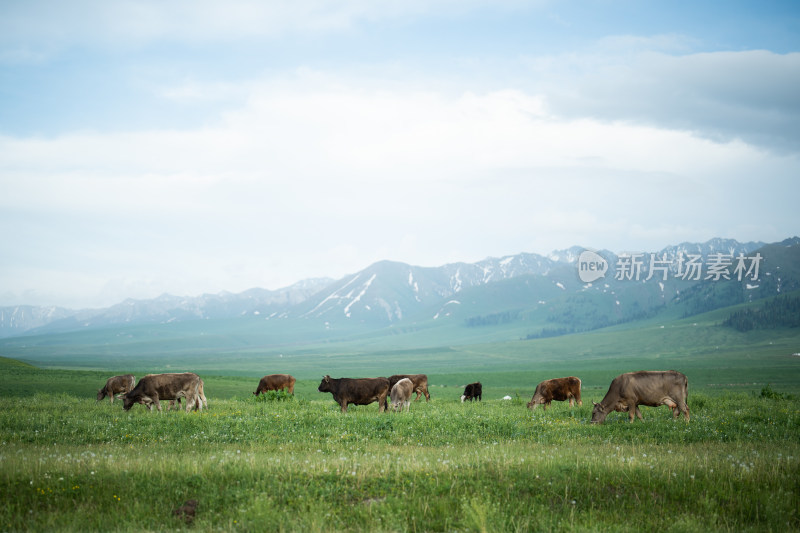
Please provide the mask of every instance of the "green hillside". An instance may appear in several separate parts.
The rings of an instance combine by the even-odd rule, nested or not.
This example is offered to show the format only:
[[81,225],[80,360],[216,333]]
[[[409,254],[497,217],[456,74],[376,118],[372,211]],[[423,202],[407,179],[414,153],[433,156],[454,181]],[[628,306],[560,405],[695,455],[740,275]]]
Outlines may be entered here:
[[[190,370],[202,374],[218,398],[249,395],[262,375],[287,371],[299,378],[298,395],[319,398],[316,389],[320,376],[364,376],[423,372],[429,375],[433,395],[457,398],[464,383],[482,380],[488,399],[511,395],[529,396],[540,380],[562,375],[577,375],[583,379],[586,393],[600,395],[612,378],[620,373],[640,369],[677,369],[689,375],[691,386],[715,391],[758,390],[768,383],[781,390],[800,392],[800,345],[800,327],[785,327],[739,331],[721,324],[733,314],[748,309],[761,309],[764,300],[685,318],[663,315],[593,331],[550,338],[525,339],[531,323],[523,319],[473,328],[458,320],[434,328],[427,324],[399,329],[337,331],[338,336],[324,336],[316,323],[288,333],[297,339],[295,343],[269,344],[273,321],[236,321],[237,329],[214,321],[131,328],[109,332],[89,332],[5,341],[2,356],[32,364],[38,369],[3,358],[0,394],[13,395],[48,389],[53,382],[61,383],[59,391],[87,394],[99,388],[107,375],[129,372],[136,374]],[[15,389],[19,372],[37,377],[23,389]]]

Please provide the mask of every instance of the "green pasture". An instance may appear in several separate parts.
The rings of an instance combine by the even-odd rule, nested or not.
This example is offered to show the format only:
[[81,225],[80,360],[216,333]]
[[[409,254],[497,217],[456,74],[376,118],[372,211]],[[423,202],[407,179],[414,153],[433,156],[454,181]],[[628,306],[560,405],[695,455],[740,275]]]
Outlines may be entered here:
[[[664,321],[655,319],[586,333],[543,339],[409,348],[401,334],[385,337],[317,344],[299,344],[293,347],[235,348],[232,340],[225,349],[200,349],[190,342],[181,352],[172,343],[162,344],[151,340],[143,346],[126,345],[127,354],[118,347],[60,344],[58,340],[37,343],[36,339],[20,338],[0,346],[0,356],[30,363],[33,367],[2,367],[9,379],[0,378],[0,396],[23,395],[48,390],[92,396],[110,375],[132,373],[139,377],[148,373],[193,371],[204,377],[208,397],[224,399],[249,396],[263,374],[289,373],[298,378],[297,397],[311,400],[319,398],[316,389],[323,374],[339,377],[364,377],[402,373],[427,373],[433,397],[457,398],[466,383],[481,381],[488,399],[531,395],[538,381],[571,374],[582,378],[586,398],[597,401],[615,376],[627,371],[676,369],[688,375],[690,392],[759,391],[765,384],[800,394],[800,332],[800,328],[781,328],[743,332],[719,325],[731,311],[714,312],[688,319]],[[38,369],[46,369],[52,373],[43,376]]]
[[[244,334],[203,344],[203,338],[190,338],[191,329],[159,329],[161,340],[145,335],[109,346],[102,339],[18,338],[0,346],[0,531],[444,531],[448,532],[563,531],[800,531],[800,347],[800,330],[787,328],[739,332],[719,325],[726,314],[718,312],[681,320],[653,320],[556,338],[438,344],[422,330],[359,337],[357,330],[333,343],[312,338],[291,346],[256,345]],[[667,408],[642,408],[645,420],[630,424],[626,413],[612,413],[604,425],[589,424],[592,400],[599,401],[616,374],[643,369],[676,369],[688,375],[691,422],[673,421]],[[95,401],[96,392],[112,374],[193,371],[203,376],[209,410],[150,412],[140,405],[125,413],[120,402]],[[414,402],[409,413],[379,413],[377,405],[353,406],[343,415],[329,394],[316,391],[322,375],[355,377],[427,372],[432,402]],[[556,403],[546,412],[524,407],[539,380],[573,374],[583,379],[583,407]],[[252,396],[261,375],[288,372],[298,377],[294,397]],[[464,384],[480,380],[484,386],[484,402],[460,403]],[[190,498],[198,502],[191,524],[172,512]]]
[[[379,413],[377,405],[355,406],[343,415],[329,396],[315,399],[212,399],[204,412],[166,411],[158,415],[138,405],[126,413],[121,406],[64,393],[38,393],[25,397],[0,397],[0,530],[9,531],[525,531],[784,531],[800,529],[800,400],[776,390],[766,395],[738,392],[713,397],[701,392],[690,398],[692,421],[673,421],[667,408],[643,408],[645,421],[629,424],[625,414],[616,413],[602,426],[588,424],[592,405],[572,408],[562,402],[545,411],[529,411],[520,399],[465,403],[444,396],[413,404],[409,413]],[[172,513],[191,498],[198,503],[191,523]]]

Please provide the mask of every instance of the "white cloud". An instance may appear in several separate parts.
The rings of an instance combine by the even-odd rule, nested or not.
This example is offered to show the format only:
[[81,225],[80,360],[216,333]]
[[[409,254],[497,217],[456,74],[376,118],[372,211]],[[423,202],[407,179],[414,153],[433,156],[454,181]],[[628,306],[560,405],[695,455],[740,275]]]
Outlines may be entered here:
[[[541,94],[515,89],[476,91],[430,90],[411,82],[401,85],[374,79],[353,79],[305,70],[284,79],[250,84],[242,105],[202,129],[101,133],[87,131],[50,138],[0,138],[0,228],[7,236],[27,227],[21,237],[4,241],[2,253],[16,262],[0,266],[3,287],[20,287],[9,302],[31,287],[53,295],[58,288],[81,307],[121,296],[151,297],[164,292],[191,294],[262,287],[277,288],[307,277],[344,276],[383,258],[430,266],[526,251],[543,253],[575,244],[612,249],[653,249],[702,233],[705,239],[745,225],[755,236],[727,233],[736,238],[770,239],[756,230],[791,232],[783,194],[763,208],[753,204],[753,176],[766,176],[757,185],[793,186],[797,159],[764,152],[741,141],[714,142],[683,131],[630,122],[558,116]],[[28,242],[37,242],[38,254],[26,254]]]

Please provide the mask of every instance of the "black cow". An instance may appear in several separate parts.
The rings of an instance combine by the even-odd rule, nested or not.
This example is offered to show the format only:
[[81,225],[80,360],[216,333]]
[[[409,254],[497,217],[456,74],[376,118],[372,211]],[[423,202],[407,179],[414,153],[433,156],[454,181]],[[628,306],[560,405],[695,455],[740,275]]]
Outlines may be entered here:
[[461,398],[461,402],[468,401],[473,401],[476,397],[478,401],[482,401],[482,385],[480,382],[477,382],[466,385],[464,392]]
[[341,407],[341,412],[346,412],[348,404],[366,405],[376,401],[379,403],[379,412],[384,412],[388,408],[387,399],[390,388],[388,379],[384,377],[370,378],[343,378],[333,379],[327,374],[322,380],[318,388],[319,392],[331,392],[334,399]]

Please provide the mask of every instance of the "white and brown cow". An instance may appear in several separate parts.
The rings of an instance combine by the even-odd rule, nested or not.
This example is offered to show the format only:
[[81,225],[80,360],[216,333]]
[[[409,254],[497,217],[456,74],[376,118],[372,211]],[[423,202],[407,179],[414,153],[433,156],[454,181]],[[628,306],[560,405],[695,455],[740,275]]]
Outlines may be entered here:
[[267,375],[261,378],[256,390],[253,394],[257,396],[268,391],[274,391],[285,390],[290,394],[294,394],[294,388],[296,380],[294,377],[288,374],[273,374],[271,375]]
[[426,398],[426,402],[430,400],[430,395],[428,391],[428,379],[426,374],[414,374],[410,375],[393,375],[388,378],[390,383],[390,388],[394,386],[399,381],[402,379],[407,378],[413,382],[413,392],[416,392],[416,397],[414,401],[418,401],[423,394]]
[[[199,405],[200,408],[208,408],[208,403],[206,398],[204,394],[204,381],[200,377],[200,383],[198,389],[198,399],[199,401],[195,408],[197,411]],[[170,400],[168,411],[174,408],[177,403],[179,409],[181,405],[181,399],[180,397]]]
[[672,410],[673,418],[677,418],[679,413],[683,413],[686,421],[690,419],[689,408],[687,404],[688,392],[688,380],[685,375],[673,370],[668,371],[644,371],[632,372],[620,375],[613,379],[607,392],[601,403],[594,403],[591,423],[603,423],[607,415],[613,411],[628,412],[632,424],[634,417],[643,418],[638,406],[643,405],[655,407],[666,404]]
[[175,400],[181,398],[186,399],[186,412],[194,408],[202,411],[204,394],[201,398],[201,391],[202,381],[197,374],[188,372],[182,373],[151,374],[143,377],[135,387],[123,397],[123,408],[128,411],[136,403],[144,404],[152,412],[152,404],[156,405],[158,412],[162,411],[160,400]]
[[99,389],[97,393],[97,401],[103,400],[107,395],[113,405],[114,396],[124,394],[132,390],[135,385],[135,377],[131,374],[127,374],[125,375],[113,376],[107,380],[103,388]]
[[397,411],[398,409],[401,413],[404,409],[410,409],[410,399],[414,389],[414,385],[411,379],[407,378],[403,378],[398,381],[392,386],[390,394],[392,411]]
[[578,406],[582,405],[581,396],[581,379],[572,376],[561,378],[555,378],[543,381],[538,384],[531,400],[526,406],[530,409],[535,409],[540,403],[545,411],[553,400],[558,401],[564,401],[568,400],[571,408],[577,400]]
[[332,378],[327,374],[322,380],[318,388],[319,392],[331,392],[334,399],[340,406],[342,412],[346,412],[348,404],[365,405],[378,401],[379,405],[379,411],[384,412],[387,408],[387,397],[389,393],[389,381],[386,377],[368,378]]

